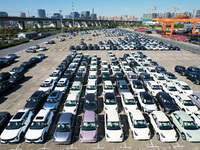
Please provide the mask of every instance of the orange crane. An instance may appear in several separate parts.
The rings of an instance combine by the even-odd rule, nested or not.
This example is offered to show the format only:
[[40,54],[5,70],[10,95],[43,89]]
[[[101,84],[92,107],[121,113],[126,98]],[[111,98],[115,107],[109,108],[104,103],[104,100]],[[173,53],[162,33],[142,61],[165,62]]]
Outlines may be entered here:
[[153,18],[153,21],[160,22],[164,23],[163,24],[162,33],[165,34],[165,29],[166,25],[171,25],[171,32],[168,34],[172,35],[174,27],[175,22],[194,22],[194,25],[192,34],[195,34],[196,27],[198,22],[200,22],[200,18],[191,18],[187,17],[184,15],[180,15],[175,18]]

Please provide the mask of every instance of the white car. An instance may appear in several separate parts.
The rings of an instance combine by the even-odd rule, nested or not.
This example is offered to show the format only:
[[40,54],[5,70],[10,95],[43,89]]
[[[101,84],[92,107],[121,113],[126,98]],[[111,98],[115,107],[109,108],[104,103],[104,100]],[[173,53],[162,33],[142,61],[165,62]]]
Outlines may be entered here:
[[132,67],[126,66],[125,65],[122,69],[125,75],[126,75],[129,73],[134,71],[130,68]]
[[151,67],[147,67],[145,71],[152,77],[153,77],[153,75],[157,73],[155,69],[156,68]]
[[81,82],[79,81],[74,81],[70,89],[69,94],[79,95],[77,96],[80,97],[82,92],[82,88],[83,86]]
[[145,90],[143,84],[142,85],[141,81],[137,80],[133,80],[131,83],[131,87],[133,91],[136,96],[141,92],[145,92]]
[[55,81],[53,79],[49,78],[47,78],[42,84],[42,86],[41,84],[39,90],[42,91],[43,91],[47,94],[51,94],[49,93],[53,90],[55,83]]
[[200,111],[198,111],[191,114],[191,116],[192,118],[198,126],[199,128],[200,126]]
[[122,142],[124,138],[123,130],[122,128],[123,126],[121,125],[119,116],[117,112],[115,111],[110,111],[106,113],[105,114],[104,118],[105,126],[105,133],[106,141],[109,142]]
[[79,104],[79,99],[78,95],[73,94],[69,94],[65,102],[63,110],[65,112],[69,112],[75,115],[76,115],[78,110]]
[[146,86],[148,90],[151,94],[152,96],[156,96],[157,93],[162,92],[162,90],[159,84],[154,81],[148,81],[146,85]]
[[89,73],[90,75],[92,73],[97,74],[97,66],[90,66]]
[[86,87],[85,95],[88,93],[92,93],[96,95],[97,95],[97,82],[93,81],[88,81],[88,83]]
[[138,109],[137,103],[136,102],[132,94],[133,93],[128,92],[127,93],[123,93],[121,96],[121,99],[122,105],[124,109],[125,113],[128,113],[129,111]]
[[114,93],[114,89],[111,81],[104,81],[103,84],[103,90],[104,94],[107,93]]
[[141,106],[141,110],[142,108],[143,112],[148,113],[150,113],[150,112],[158,110],[157,105],[156,106],[155,101],[153,97],[147,92],[140,92],[138,96],[138,100]]
[[44,51],[48,49],[45,47],[41,47],[40,46],[39,51]]
[[153,80],[159,84],[161,86],[164,84],[162,83],[167,83],[167,82],[162,74],[158,73],[157,74],[153,74]]
[[45,54],[39,53],[36,57],[41,60],[42,59],[44,59],[46,57]]
[[132,134],[132,138],[134,138],[136,140],[149,140],[151,136],[151,133],[147,123],[143,115],[140,110],[132,110],[127,113],[129,126],[131,130]]
[[180,93],[178,91],[172,82],[166,82],[168,83],[163,83],[162,87],[164,92],[166,92],[172,96],[174,95],[178,95]]
[[104,67],[108,67],[108,65],[107,61],[101,61],[101,67],[103,68]]
[[44,142],[45,138],[47,138],[47,136],[49,129],[51,125],[54,114],[53,111],[46,109],[48,110],[42,109],[37,113],[37,114],[33,120],[30,127],[29,128],[26,134],[25,135],[25,139],[26,143],[40,143]]
[[49,78],[53,79],[56,83],[60,78],[62,74],[63,73],[59,70],[54,70],[50,76],[49,74]]
[[105,112],[110,111],[118,111],[118,108],[115,95],[112,93],[105,93],[103,97],[104,106],[104,110]]
[[104,72],[109,73],[109,69],[107,65],[106,68],[104,65],[101,69],[101,72],[104,73]]
[[27,109],[23,110],[21,109],[11,118],[8,124],[4,130],[3,131],[1,135],[1,143],[5,144],[8,143],[19,143],[24,137],[24,135],[31,122],[31,119],[33,115],[32,111],[31,111]]
[[155,111],[153,112],[149,115],[151,123],[155,131],[155,133],[157,137],[157,139],[163,142],[176,142],[178,138],[178,136],[171,123],[166,115],[161,111]]
[[99,49],[102,50],[104,50],[105,49],[103,45],[99,45]]
[[193,102],[187,95],[183,94],[179,94],[177,95],[173,95],[173,97],[176,103],[180,108],[180,109],[184,111],[188,114],[191,114],[199,110],[198,109],[197,107]]
[[87,71],[87,67],[85,66],[80,66],[78,72],[83,72],[84,74],[85,75]]
[[110,69],[112,69],[113,76],[114,75],[118,72],[122,73],[121,72],[121,70],[118,66],[114,66]]
[[96,73],[95,72],[91,72],[88,77],[88,82],[95,82],[95,84],[97,84],[97,80],[98,78]]
[[174,82],[175,87],[176,87],[179,92],[185,94],[189,96],[189,95],[193,94],[193,89],[192,91],[188,84],[182,81],[176,81],[178,82]]
[[54,90],[56,90],[60,91],[64,94],[65,94],[68,88],[69,84],[69,80],[66,78],[61,78],[58,82]]
[[164,77],[167,82],[177,82],[178,80],[176,76],[174,74],[170,73],[166,73],[165,72]]

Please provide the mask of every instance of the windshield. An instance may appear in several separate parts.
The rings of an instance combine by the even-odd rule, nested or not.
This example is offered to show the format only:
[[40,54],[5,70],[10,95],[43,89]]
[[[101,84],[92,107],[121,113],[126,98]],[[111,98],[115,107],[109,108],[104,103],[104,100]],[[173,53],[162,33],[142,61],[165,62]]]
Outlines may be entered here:
[[107,122],[107,129],[110,130],[120,130],[121,129],[120,124],[119,122]]
[[26,101],[30,102],[37,102],[41,99],[35,98],[31,98]]
[[102,71],[108,71],[108,68],[102,68]]
[[120,71],[120,69],[119,68],[115,68],[114,71]]
[[49,87],[52,86],[48,83],[44,83],[40,86],[43,87]]
[[120,85],[120,89],[128,89],[128,86],[126,85]]
[[147,99],[143,99],[142,102],[145,104],[154,104],[154,100],[151,98]]
[[172,75],[168,75],[168,78],[171,79],[177,79],[176,76]]
[[95,86],[93,85],[88,85],[87,88],[87,90],[95,90]]
[[57,102],[57,99],[55,98],[48,98],[47,101],[47,103],[53,103]]
[[158,79],[159,80],[165,80],[163,76],[159,76]]
[[65,104],[65,106],[76,106],[76,101],[74,100],[67,100]]
[[73,86],[72,85],[71,90],[80,90],[80,87],[78,86]]
[[141,68],[139,68],[138,70],[139,72],[143,72],[145,71]]
[[183,102],[185,106],[194,106],[194,103],[190,100],[184,100]]
[[95,103],[95,101],[94,100],[90,100],[86,99],[85,103],[89,105],[94,105]]
[[18,129],[21,127],[22,123],[21,121],[17,122],[9,122],[6,128],[7,130]]
[[134,128],[147,128],[146,121],[144,120],[134,120]]
[[98,69],[94,68],[91,68],[90,71],[96,71]]
[[71,129],[70,124],[59,123],[57,126],[55,133],[56,132],[70,132],[70,127]]
[[59,75],[57,73],[53,73],[49,76],[52,77],[57,77]]
[[110,105],[115,105],[116,103],[115,99],[106,99],[105,102],[105,104]]
[[66,76],[71,75],[71,73],[69,72],[63,74]]
[[182,88],[184,90],[191,90],[191,88],[187,85],[183,85]]
[[58,82],[57,87],[65,87],[65,83],[59,83]]
[[89,79],[96,79],[97,78],[96,75],[91,75],[90,74]]
[[44,122],[32,122],[31,127],[30,125],[30,129],[43,129],[45,127],[46,123]]
[[139,89],[143,89],[143,85],[141,84],[136,84],[135,83],[134,88]]
[[125,104],[127,105],[131,105],[135,104],[135,100],[133,99],[125,99]]
[[176,87],[171,86],[167,88],[169,89],[167,90],[172,91],[177,91]]
[[132,79],[136,79],[136,75],[129,75],[129,78]]
[[152,78],[148,75],[146,75],[142,78],[146,79],[150,79]]
[[184,129],[191,130],[197,130],[198,128],[195,123],[194,121],[184,121],[183,125],[184,123]]
[[102,78],[107,79],[109,79],[109,75],[103,75]]
[[107,89],[113,89],[113,86],[111,85],[105,85],[104,88]]
[[92,130],[96,130],[95,123],[96,122],[84,122],[82,126],[82,130],[91,131]]
[[152,85],[152,89],[156,90],[160,90],[161,89],[159,85]]
[[159,122],[159,129],[162,130],[169,130],[173,129],[171,123],[168,121],[164,122]]
[[130,68],[126,68],[125,71],[131,71],[131,69]]

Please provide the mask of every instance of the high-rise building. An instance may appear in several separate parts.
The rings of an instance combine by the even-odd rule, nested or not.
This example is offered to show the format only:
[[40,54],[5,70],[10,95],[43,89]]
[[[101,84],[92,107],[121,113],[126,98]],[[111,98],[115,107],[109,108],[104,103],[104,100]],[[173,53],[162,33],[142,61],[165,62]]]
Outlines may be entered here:
[[194,8],[192,17],[197,18],[195,17],[200,17],[200,9],[195,9]]
[[90,11],[85,11],[85,15],[86,19],[90,19]]
[[38,9],[38,17],[41,18],[46,18],[46,14],[44,9]]
[[70,15],[73,19],[73,17],[76,19],[80,17],[80,14],[77,12],[71,12]]
[[64,17],[59,13],[53,13],[53,16],[50,18],[56,18],[59,19]]
[[26,13],[25,12],[21,12],[20,17],[26,17]]
[[[8,15],[8,13],[6,12],[0,12],[0,16],[4,16],[7,17]],[[10,22],[8,21],[0,21],[0,24],[8,24]]]
[[91,14],[91,20],[97,20],[97,14]]

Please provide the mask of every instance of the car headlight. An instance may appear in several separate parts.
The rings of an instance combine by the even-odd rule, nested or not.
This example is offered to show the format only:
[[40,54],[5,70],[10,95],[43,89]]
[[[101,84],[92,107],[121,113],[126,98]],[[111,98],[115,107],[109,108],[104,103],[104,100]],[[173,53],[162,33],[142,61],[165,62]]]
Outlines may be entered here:
[[105,137],[110,138],[108,134],[105,135],[107,136]]
[[164,139],[166,137],[161,133],[161,135]]
[[121,139],[123,136],[123,132],[120,137]]
[[192,138],[192,136],[188,133],[186,133],[189,138]]
[[134,131],[134,133],[137,137],[139,135]]

